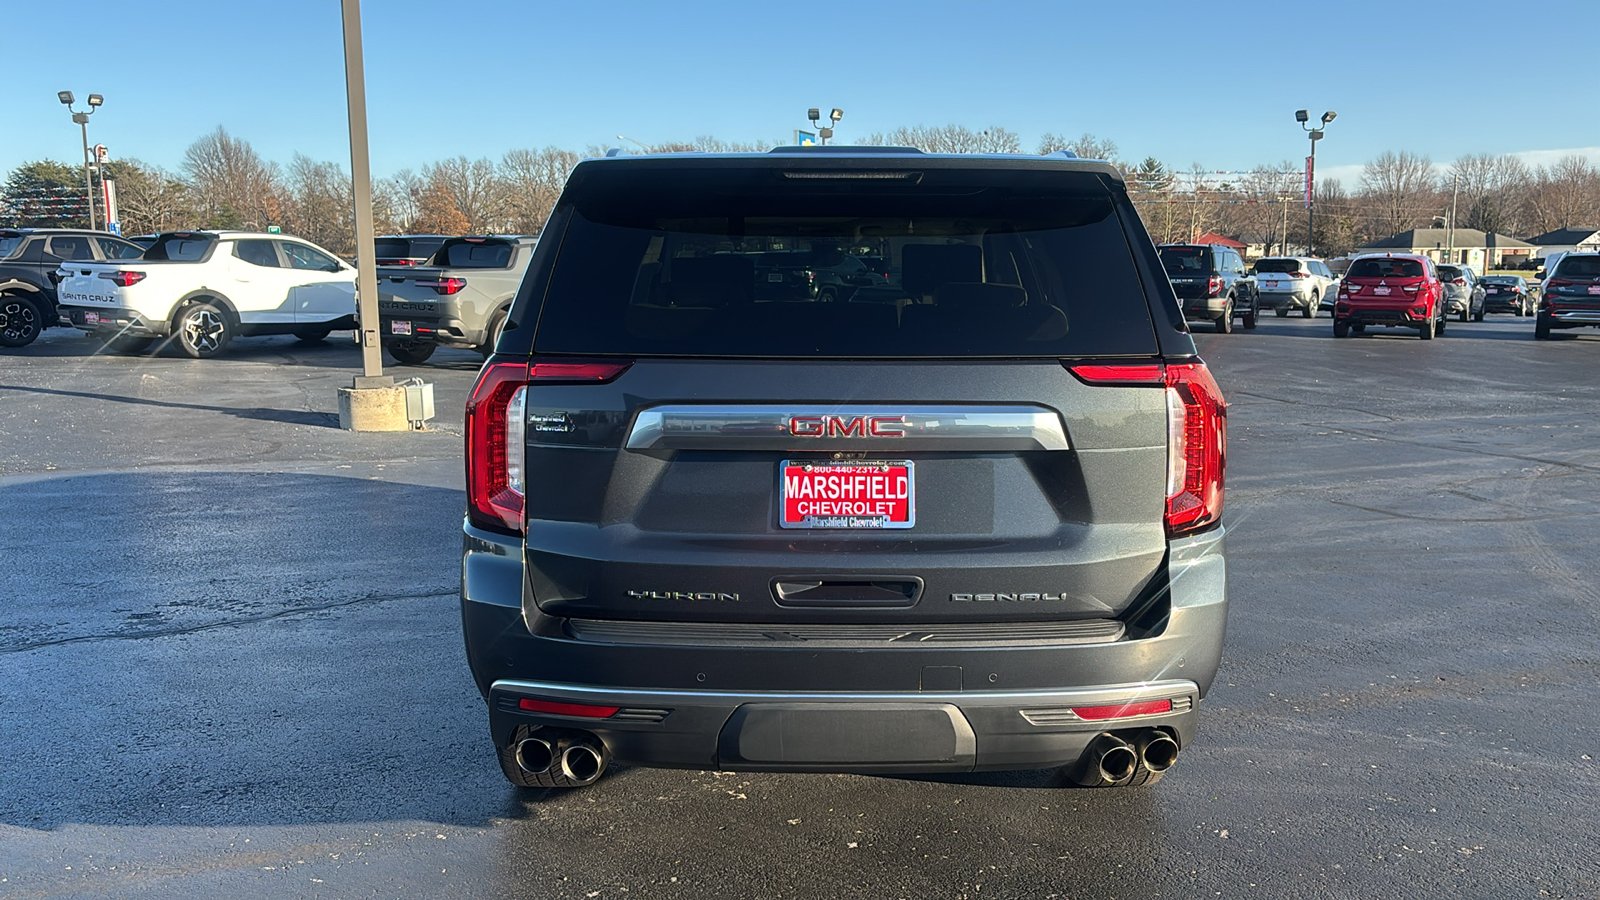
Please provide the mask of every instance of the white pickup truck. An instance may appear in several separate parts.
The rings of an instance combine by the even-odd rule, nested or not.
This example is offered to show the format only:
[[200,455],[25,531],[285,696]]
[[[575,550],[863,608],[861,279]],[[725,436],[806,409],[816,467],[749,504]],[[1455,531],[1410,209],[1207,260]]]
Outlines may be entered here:
[[106,337],[113,350],[139,354],[159,339],[172,339],[190,357],[207,358],[219,354],[236,335],[294,334],[307,341],[320,341],[333,330],[355,327],[355,270],[327,251],[296,237],[260,233],[222,231],[163,233],[140,259],[98,263],[69,261],[59,268],[58,308],[77,328]]

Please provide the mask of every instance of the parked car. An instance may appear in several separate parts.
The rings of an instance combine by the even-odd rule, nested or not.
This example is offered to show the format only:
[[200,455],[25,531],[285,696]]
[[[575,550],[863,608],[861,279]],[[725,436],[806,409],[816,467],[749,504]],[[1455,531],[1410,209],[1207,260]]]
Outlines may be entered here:
[[380,326],[385,348],[396,361],[410,366],[426,361],[440,345],[476,350],[486,355],[491,353],[504,326],[511,302],[533,257],[538,239],[518,236],[471,236],[445,239],[426,266],[380,267],[378,273]]
[[320,341],[333,330],[354,327],[355,270],[327,251],[301,239],[283,235],[228,231],[164,232],[141,258],[115,262],[70,262],[59,268],[61,308],[76,327],[104,338],[114,350],[141,353],[158,339],[172,338],[187,356],[213,358],[238,335],[294,334],[306,341]]
[[1331,293],[1330,289],[1336,289],[1337,280],[1321,260],[1305,257],[1268,257],[1258,260],[1253,266],[1256,276],[1255,280],[1261,307],[1273,309],[1278,317],[1286,317],[1292,309],[1299,309],[1304,318],[1314,317],[1323,297]]
[[1482,321],[1485,314],[1485,291],[1473,269],[1467,266],[1441,264],[1436,267],[1445,289],[1445,303],[1444,316],[1457,315],[1460,322],[1466,322],[1470,317],[1477,321]]
[[1351,264],[1338,289],[1334,311],[1333,335],[1342,339],[1352,332],[1364,332],[1368,326],[1416,328],[1422,340],[1429,340],[1446,329],[1443,311],[1444,288],[1435,265],[1428,257],[1408,254],[1377,254],[1358,257]]
[[1531,315],[1537,306],[1536,288],[1520,276],[1485,276],[1481,281],[1485,294],[1484,312],[1510,312],[1519,317]]
[[75,229],[0,229],[0,347],[16,348],[31,344],[43,330],[60,324],[56,272],[65,261],[92,262],[138,258],[143,252],[142,247],[104,232]]
[[[482,368],[467,405],[467,499],[461,597],[467,653],[503,772],[517,786],[576,787],[596,781],[609,763],[702,769],[891,774],[1060,767],[1085,786],[1130,786],[1155,782],[1194,740],[1197,710],[1217,671],[1227,611],[1222,513],[1226,404],[1187,332],[1151,242],[1114,167],[1061,155],[996,157],[843,146],[736,155],[622,156],[579,162],[560,196],[496,352]],[[847,243],[869,232],[900,268],[904,303],[758,301],[756,259],[719,252],[729,245]]]
[[1580,327],[1600,327],[1600,253],[1586,252],[1568,252],[1562,254],[1543,286],[1535,326],[1535,339],[1548,339],[1552,329],[1566,329]]
[[440,235],[386,235],[375,238],[375,264],[379,266],[417,266],[426,265],[435,252],[448,240],[450,236]]
[[1218,333],[1231,333],[1233,317],[1242,317],[1243,328],[1255,329],[1258,311],[1256,298],[1249,288],[1238,283],[1246,276],[1242,259],[1235,250],[1217,245],[1197,244],[1165,244],[1158,247],[1160,259],[1187,321],[1212,323]]

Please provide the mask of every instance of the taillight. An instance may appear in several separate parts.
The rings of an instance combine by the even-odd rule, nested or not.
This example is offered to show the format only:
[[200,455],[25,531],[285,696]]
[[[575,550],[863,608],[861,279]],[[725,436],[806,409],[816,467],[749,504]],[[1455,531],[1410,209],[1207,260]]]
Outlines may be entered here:
[[1305,278],[1309,277],[1308,273],[1297,271],[1290,274],[1295,278]]
[[1403,285],[1402,289],[1407,292],[1416,293],[1423,286],[1419,284]]
[[466,405],[466,473],[469,520],[477,526],[515,534],[524,533],[526,393],[529,384],[604,384],[621,375],[632,363],[555,360],[531,362],[497,362],[483,367]]
[[110,280],[119,287],[126,287],[136,284],[146,278],[146,272],[124,270],[108,272],[100,272],[98,277]]
[[1462,285],[1464,286],[1466,282],[1463,278],[1450,279],[1449,283],[1457,285]]
[[1341,285],[1341,290],[1342,290],[1349,294],[1354,294],[1358,293],[1362,290],[1362,286],[1359,284],[1353,284],[1347,282]]
[[1166,525],[1169,537],[1198,531],[1215,523],[1220,519],[1223,504],[1226,439],[1226,404],[1220,389],[1203,362],[1166,365],[1165,380],[1168,404],[1169,444]]
[[1208,281],[1208,293],[1211,295],[1217,295],[1222,289],[1222,279],[1217,276],[1211,276]]
[[466,279],[457,277],[451,277],[428,281],[418,281],[419,286],[433,288],[439,295],[452,295],[461,291],[466,285]]
[[1223,505],[1226,444],[1226,403],[1218,385],[1203,362],[1181,363],[1086,364],[1069,366],[1069,370],[1086,385],[1164,386],[1167,399],[1169,452],[1167,472],[1165,525],[1169,536],[1175,537],[1201,530],[1219,521]]

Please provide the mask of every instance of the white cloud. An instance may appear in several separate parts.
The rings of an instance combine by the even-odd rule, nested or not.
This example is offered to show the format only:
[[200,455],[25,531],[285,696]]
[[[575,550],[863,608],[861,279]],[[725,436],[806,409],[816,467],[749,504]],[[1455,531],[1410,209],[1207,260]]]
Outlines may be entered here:
[[1550,166],[1567,156],[1575,155],[1584,157],[1592,163],[1600,165],[1600,147],[1579,147],[1578,148],[1519,151],[1509,154],[1518,158],[1531,168],[1537,166]]

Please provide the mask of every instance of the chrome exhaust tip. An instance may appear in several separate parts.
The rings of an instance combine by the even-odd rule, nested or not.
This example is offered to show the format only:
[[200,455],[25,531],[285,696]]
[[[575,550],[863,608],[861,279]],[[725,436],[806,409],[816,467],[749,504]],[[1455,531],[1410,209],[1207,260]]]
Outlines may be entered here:
[[1146,768],[1153,772],[1162,772],[1170,768],[1177,760],[1180,748],[1176,741],[1165,732],[1151,728],[1140,736],[1137,742],[1139,756]]
[[1109,783],[1116,784],[1131,778],[1137,769],[1139,758],[1137,751],[1125,741],[1111,734],[1105,734],[1097,738],[1092,748],[1095,769],[1102,780]]
[[591,739],[585,738],[571,741],[561,751],[559,761],[561,772],[567,779],[580,786],[590,784],[599,779],[605,770],[608,760],[605,751]]
[[518,767],[526,773],[536,775],[541,774],[549,770],[555,761],[555,750],[549,742],[539,738],[527,738],[517,743],[514,756]]

